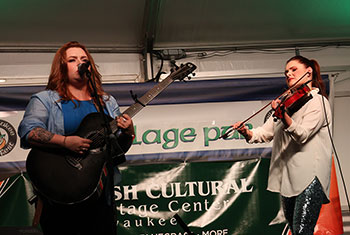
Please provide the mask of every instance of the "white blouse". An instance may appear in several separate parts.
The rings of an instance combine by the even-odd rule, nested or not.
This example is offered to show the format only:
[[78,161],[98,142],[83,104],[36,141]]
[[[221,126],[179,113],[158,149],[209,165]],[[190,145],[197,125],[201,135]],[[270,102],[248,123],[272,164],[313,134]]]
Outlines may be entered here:
[[329,101],[318,93],[319,89],[313,89],[310,94],[314,97],[292,115],[292,122],[291,126],[285,129],[285,127],[281,120],[274,122],[272,115],[264,125],[255,129],[252,129],[253,135],[249,143],[259,143],[273,141],[272,154],[271,158],[268,182],[268,190],[274,192],[279,192],[282,196],[289,197],[299,195],[312,181],[317,176],[320,181],[326,196],[329,197],[331,168],[332,164],[332,150],[330,138],[332,116]]

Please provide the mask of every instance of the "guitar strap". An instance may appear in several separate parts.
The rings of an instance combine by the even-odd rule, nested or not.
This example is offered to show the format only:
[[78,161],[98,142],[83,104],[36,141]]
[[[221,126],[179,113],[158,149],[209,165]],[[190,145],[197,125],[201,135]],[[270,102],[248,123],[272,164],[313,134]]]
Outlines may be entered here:
[[43,203],[42,199],[38,196],[36,196],[35,211],[33,219],[32,224],[33,227],[37,227],[39,225],[40,221],[40,219],[43,207]]
[[97,189],[98,196],[100,196],[101,195],[104,188],[104,182],[106,182],[108,174],[108,172],[106,164],[103,166],[101,178],[99,181],[99,185]]

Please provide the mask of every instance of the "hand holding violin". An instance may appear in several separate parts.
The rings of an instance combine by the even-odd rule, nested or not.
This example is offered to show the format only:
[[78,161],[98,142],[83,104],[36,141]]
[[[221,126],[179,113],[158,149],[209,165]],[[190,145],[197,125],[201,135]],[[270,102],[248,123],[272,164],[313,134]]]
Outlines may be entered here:
[[286,92],[275,100],[271,101],[271,105],[272,109],[276,112],[272,115],[276,118],[281,119],[284,124],[285,124],[287,128],[292,124],[292,120],[290,117],[293,113],[297,111],[307,102],[313,97],[310,94],[311,89],[307,85],[311,80],[295,88],[291,88]]
[[280,113],[279,116],[279,117],[284,124],[285,124],[286,128],[287,128],[292,124],[292,120],[290,116],[288,114],[285,109],[286,108],[285,105],[282,100],[278,98],[278,99],[272,101],[271,104],[272,109],[275,110],[275,115],[278,111]]

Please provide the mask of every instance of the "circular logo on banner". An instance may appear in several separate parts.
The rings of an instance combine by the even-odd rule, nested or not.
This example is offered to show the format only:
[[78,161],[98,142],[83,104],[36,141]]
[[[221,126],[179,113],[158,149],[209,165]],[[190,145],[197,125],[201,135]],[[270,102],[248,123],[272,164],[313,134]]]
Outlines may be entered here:
[[264,118],[264,123],[269,119],[271,115],[273,115],[274,112],[276,112],[272,109],[270,109],[266,114]]
[[12,151],[16,144],[17,138],[16,131],[14,127],[8,122],[0,119],[0,156],[3,156],[7,154]]

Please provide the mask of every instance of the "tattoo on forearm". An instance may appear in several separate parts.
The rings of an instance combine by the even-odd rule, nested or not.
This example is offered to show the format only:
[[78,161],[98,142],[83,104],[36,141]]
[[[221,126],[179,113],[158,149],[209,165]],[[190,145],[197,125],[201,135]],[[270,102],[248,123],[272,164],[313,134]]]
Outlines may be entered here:
[[29,137],[28,137],[31,141],[42,144],[47,144],[53,138],[54,134],[40,127],[37,127],[33,129]]

